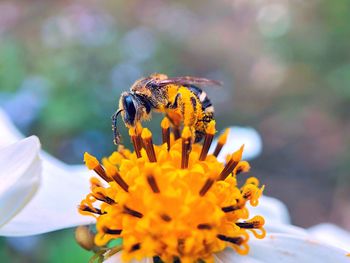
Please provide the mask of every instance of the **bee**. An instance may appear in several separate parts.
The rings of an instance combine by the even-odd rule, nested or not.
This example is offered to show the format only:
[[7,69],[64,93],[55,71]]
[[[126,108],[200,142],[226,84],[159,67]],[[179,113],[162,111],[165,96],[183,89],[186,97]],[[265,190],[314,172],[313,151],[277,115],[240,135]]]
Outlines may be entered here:
[[127,128],[135,127],[137,123],[151,118],[152,111],[164,113],[169,119],[175,129],[180,127],[181,124],[191,127],[194,131],[194,138],[195,142],[199,142],[205,134],[205,130],[208,124],[214,117],[214,108],[206,93],[200,88],[204,86],[222,86],[221,82],[204,78],[192,77],[187,76],[170,78],[166,75],[157,73],[138,80],[131,86],[130,91],[122,93],[119,102],[119,110],[113,114],[112,119],[113,123],[112,126],[114,133],[114,144],[120,144],[120,135],[117,128],[117,118],[120,113]]

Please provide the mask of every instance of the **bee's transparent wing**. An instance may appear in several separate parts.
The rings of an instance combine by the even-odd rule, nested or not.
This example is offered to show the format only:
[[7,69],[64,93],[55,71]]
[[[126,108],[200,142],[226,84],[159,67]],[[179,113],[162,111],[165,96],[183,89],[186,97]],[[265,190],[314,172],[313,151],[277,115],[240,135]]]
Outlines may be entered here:
[[204,78],[194,77],[188,76],[184,76],[182,77],[178,77],[170,78],[162,80],[156,80],[155,84],[159,86],[163,86],[171,84],[183,85],[185,86],[189,85],[193,85],[201,87],[205,86],[206,87],[210,86],[213,87],[218,87],[222,86],[222,82],[214,80],[212,80]]

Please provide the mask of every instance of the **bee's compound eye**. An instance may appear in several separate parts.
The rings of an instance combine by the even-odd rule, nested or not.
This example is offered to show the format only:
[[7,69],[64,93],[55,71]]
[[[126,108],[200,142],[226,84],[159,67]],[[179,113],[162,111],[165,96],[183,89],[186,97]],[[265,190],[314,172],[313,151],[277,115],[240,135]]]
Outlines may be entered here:
[[133,102],[133,98],[129,95],[130,96],[125,96],[124,101],[125,117],[125,121],[130,124],[133,124],[135,119],[136,111],[136,109]]

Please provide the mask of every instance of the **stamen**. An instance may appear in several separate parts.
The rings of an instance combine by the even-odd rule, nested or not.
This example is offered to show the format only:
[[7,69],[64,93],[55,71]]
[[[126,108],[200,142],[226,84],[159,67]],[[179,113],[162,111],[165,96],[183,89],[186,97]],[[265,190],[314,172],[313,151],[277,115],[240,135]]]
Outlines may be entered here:
[[93,170],[103,179],[107,182],[113,181],[109,178],[104,169],[97,159],[88,153],[86,151],[84,154],[84,161],[89,170]]
[[199,224],[197,227],[198,229],[203,230],[211,230],[212,228],[212,226],[208,224]]
[[206,129],[206,134],[201,152],[199,159],[201,161],[205,161],[206,158],[211,144],[214,137],[215,131],[215,122],[213,119],[208,125]]
[[245,240],[241,237],[230,237],[220,234],[219,235],[218,233],[217,238],[223,241],[229,242],[237,245],[241,245],[244,241]]
[[128,192],[128,191],[129,186],[128,185],[123,179],[118,172],[116,173],[112,176],[115,182],[126,192]]
[[245,221],[247,222],[239,222],[235,224],[241,228],[250,229],[255,228],[259,228],[259,226],[257,226],[257,222],[251,222]]
[[161,123],[162,133],[162,140],[163,144],[166,143],[167,143],[167,148],[169,152],[170,148],[170,124],[169,119],[165,117],[163,119]]
[[172,128],[175,140],[179,139],[181,136],[180,127],[178,126],[173,125],[173,126]]
[[225,143],[226,143],[227,139],[230,129],[228,127],[223,134],[219,136],[218,142],[214,151],[213,155],[216,157],[218,156],[221,150]]
[[125,182],[118,171],[116,167],[109,162],[107,161],[104,162],[104,163],[106,170],[107,175],[113,179],[125,192],[128,192],[129,185]]
[[182,155],[181,164],[181,168],[184,169],[188,168],[189,161],[189,157],[191,150],[192,145],[191,139],[192,141],[192,136],[190,128],[187,126],[185,127],[184,128],[182,134]]
[[143,140],[143,144],[145,148],[148,158],[150,162],[157,162],[156,156],[152,139],[152,134],[149,129],[145,128],[143,128],[141,136],[142,140]]
[[222,211],[226,213],[234,211],[239,209],[242,208],[236,205],[232,205],[230,206],[222,207],[222,209],[221,207]]
[[[261,216],[256,216],[251,219],[243,222],[234,223],[241,228],[248,229],[253,233],[255,237],[260,238],[261,238],[265,237],[266,233],[265,229],[263,227],[265,223],[265,221],[263,217]],[[258,229],[259,231],[259,232],[257,231]]]
[[138,218],[142,218],[143,216],[143,214],[128,207],[124,205],[124,210],[123,212],[130,215]]
[[214,182],[215,181],[211,178],[208,178],[205,183],[201,189],[199,193],[200,196],[204,196],[207,192],[212,186]]
[[248,162],[244,161],[240,161],[235,169],[235,174],[238,175],[238,174],[248,172],[250,170],[250,166]]
[[133,128],[133,127],[129,129],[129,135],[131,139],[137,158],[141,158],[141,151],[142,147],[140,135],[136,133],[136,128]]
[[103,232],[105,232],[107,234],[116,235],[120,235],[122,231],[121,229],[112,229],[105,227],[103,228]]
[[92,193],[95,198],[100,201],[110,204],[115,204],[115,201],[109,197],[104,195],[103,193],[99,192],[94,192],[96,193]]
[[124,159],[128,159],[124,152],[126,150],[124,146],[120,144],[118,146],[117,152],[122,155]]
[[160,191],[155,178],[153,175],[148,175],[147,177],[147,181],[151,188],[154,193],[160,193]]
[[238,164],[242,157],[243,149],[244,149],[244,145],[242,145],[240,149],[232,154],[231,158],[227,164],[225,166],[221,173],[220,172],[219,180],[225,180],[229,174],[233,171]]
[[130,252],[133,252],[140,249],[141,248],[141,244],[140,243],[136,243],[138,244],[135,244],[131,247]]
[[104,214],[99,208],[91,207],[90,207],[86,205],[80,205],[79,208],[79,210],[87,212],[91,212],[92,213],[101,215]]
[[166,214],[162,214],[161,217],[164,221],[169,222],[173,219],[168,215]]

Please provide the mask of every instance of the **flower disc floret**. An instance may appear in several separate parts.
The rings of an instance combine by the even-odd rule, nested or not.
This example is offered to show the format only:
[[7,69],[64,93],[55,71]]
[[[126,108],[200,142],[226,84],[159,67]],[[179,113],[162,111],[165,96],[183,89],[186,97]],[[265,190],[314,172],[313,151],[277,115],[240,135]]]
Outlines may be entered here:
[[[156,257],[165,262],[172,262],[177,259],[183,262],[212,261],[212,254],[230,247],[241,254],[247,254],[249,250],[248,240],[250,231],[258,238],[264,238],[264,219],[259,215],[248,220],[249,213],[245,205],[248,201],[254,206],[258,205],[258,200],[262,193],[263,187],[259,188],[258,179],[251,177],[239,188],[236,178],[237,174],[249,171],[249,163],[241,160],[243,147],[232,154],[225,165],[217,160],[218,151],[208,155],[208,151],[215,129],[215,121],[208,126],[207,134],[203,145],[193,143],[193,132],[190,127],[185,127],[180,138],[176,140],[169,130],[168,123],[166,119],[162,124],[163,145],[153,145],[152,134],[148,129],[132,129],[129,133],[135,149],[133,152],[121,147],[100,163],[96,163],[96,158],[86,153],[84,157],[87,167],[95,171],[102,180],[91,178],[91,191],[81,203],[79,209],[82,214],[89,214],[97,218],[95,241],[96,246],[104,246],[113,239],[122,238],[123,260],[139,259]],[[218,141],[224,144],[226,139],[222,138]]]

